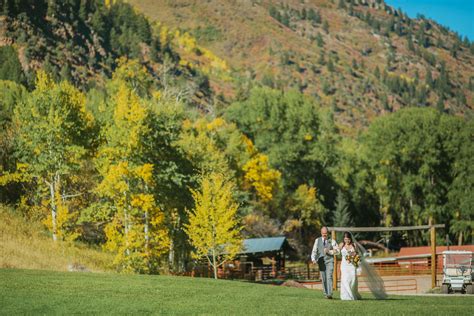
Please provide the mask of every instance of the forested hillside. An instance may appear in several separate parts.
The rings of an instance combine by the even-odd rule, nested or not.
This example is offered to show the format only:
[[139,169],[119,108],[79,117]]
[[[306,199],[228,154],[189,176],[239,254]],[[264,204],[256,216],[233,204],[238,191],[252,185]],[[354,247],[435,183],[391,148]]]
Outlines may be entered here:
[[150,72],[153,83],[167,93],[199,103],[204,103],[210,93],[206,76],[199,71],[191,68],[180,62],[180,56],[170,45],[167,34],[155,23],[150,23],[143,15],[138,13],[129,5],[119,2],[113,4],[109,1],[52,1],[2,0],[0,32],[2,67],[0,71],[0,78],[12,80],[22,83],[30,88],[34,86],[35,74],[38,69],[43,69],[51,75],[54,80],[67,80],[84,90],[96,87],[102,87],[106,78],[110,76],[119,63],[119,57],[136,58]]
[[365,126],[376,117],[409,106],[432,107],[453,113],[464,114],[474,108],[474,44],[433,21],[421,16],[412,20],[401,10],[388,6],[381,0],[260,0],[238,1],[217,0],[205,1],[181,0],[174,1],[156,0],[130,0],[132,4],[152,19],[189,34],[228,63],[238,79],[233,87],[216,83],[222,87],[224,94],[245,93],[249,81],[256,80],[267,86],[278,89],[294,89],[313,97],[318,103],[333,108],[338,125],[346,132],[353,133],[352,126]]
[[[471,43],[460,39],[431,21],[429,33],[418,32],[425,20],[409,20],[403,15],[364,2],[298,1],[283,4],[260,1],[229,1],[220,7],[217,1],[164,1],[159,10],[149,2],[132,1],[136,7],[124,2],[76,0],[59,1],[2,0],[0,13],[0,202],[14,209],[15,215],[43,225],[54,242],[82,242],[112,254],[115,269],[125,272],[154,273],[185,270],[197,257],[195,250],[202,246],[196,236],[204,236],[202,244],[237,245],[241,238],[286,235],[302,260],[307,256],[312,242],[322,225],[394,226],[427,224],[429,219],[447,226],[437,237],[444,241],[447,233],[452,243],[473,243],[474,186],[472,96],[469,85],[472,66]],[[403,245],[426,245],[429,236],[414,231],[402,236],[392,235],[389,246],[393,251]],[[218,11],[222,19],[234,11],[228,27],[218,31],[190,23],[199,12],[211,22]],[[233,24],[238,21],[249,50],[226,54],[221,50],[236,31]],[[310,45],[325,63],[302,62],[300,54],[280,56],[287,44],[304,49]],[[360,34],[360,39],[345,35],[359,45],[369,45],[371,50],[363,54],[348,47],[337,27]],[[410,24],[413,36],[424,33],[429,39],[426,48],[418,42],[412,52],[403,54]],[[366,11],[394,18],[393,31],[370,16],[367,24]],[[385,53],[387,37],[398,46],[388,66]],[[416,54],[437,52],[433,66]],[[259,38],[244,30],[267,30],[274,32]],[[281,40],[271,46],[273,53],[252,46]],[[291,82],[297,77],[309,81],[305,90]],[[143,8],[157,20],[152,22],[135,8]],[[452,57],[445,46],[458,43]],[[378,240],[381,236],[368,234],[357,237]],[[391,80],[404,87],[391,91]],[[443,34],[441,47],[432,40]],[[389,106],[379,106],[384,93]],[[431,81],[426,80],[424,70],[432,71]],[[420,91],[426,91],[423,103],[418,99]],[[344,24],[341,15],[355,24]],[[439,98],[444,106],[435,106]]]

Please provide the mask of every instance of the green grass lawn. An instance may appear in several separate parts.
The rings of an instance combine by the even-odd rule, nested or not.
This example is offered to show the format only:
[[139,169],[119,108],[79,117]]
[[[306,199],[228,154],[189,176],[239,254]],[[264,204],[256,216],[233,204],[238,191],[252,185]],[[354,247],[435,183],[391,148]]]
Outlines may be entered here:
[[109,273],[75,273],[27,270],[1,269],[0,274],[0,314],[10,315],[16,314],[166,314],[185,315],[189,314],[228,315],[242,314],[255,315],[317,315],[321,314],[400,315],[463,315],[474,314],[474,296],[466,297],[432,297],[392,296],[389,300],[381,301],[374,300],[370,295],[366,295],[363,300],[354,302],[340,301],[336,292],[336,299],[326,301],[320,291],[313,290],[254,284],[236,281],[228,281],[198,278],[136,275],[121,275]]

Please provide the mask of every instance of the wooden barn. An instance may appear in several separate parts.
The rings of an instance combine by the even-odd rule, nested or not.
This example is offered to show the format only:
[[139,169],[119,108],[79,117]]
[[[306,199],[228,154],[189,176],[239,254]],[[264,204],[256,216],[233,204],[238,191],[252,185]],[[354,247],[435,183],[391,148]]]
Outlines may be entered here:
[[259,280],[271,278],[275,278],[281,275],[285,272],[285,263],[287,258],[294,253],[285,236],[275,237],[253,238],[243,240],[243,244],[242,251],[236,255],[235,259],[226,263],[219,271],[219,277],[224,278],[233,278],[255,280]]

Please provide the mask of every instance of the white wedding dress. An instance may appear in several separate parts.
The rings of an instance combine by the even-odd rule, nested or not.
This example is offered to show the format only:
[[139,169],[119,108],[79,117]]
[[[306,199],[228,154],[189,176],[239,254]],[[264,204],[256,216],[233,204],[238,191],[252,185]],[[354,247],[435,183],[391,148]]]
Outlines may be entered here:
[[361,299],[360,295],[358,292],[357,269],[353,264],[348,262],[345,258],[349,253],[349,252],[344,246],[341,251],[342,258],[341,267],[341,285],[340,300],[356,300]]

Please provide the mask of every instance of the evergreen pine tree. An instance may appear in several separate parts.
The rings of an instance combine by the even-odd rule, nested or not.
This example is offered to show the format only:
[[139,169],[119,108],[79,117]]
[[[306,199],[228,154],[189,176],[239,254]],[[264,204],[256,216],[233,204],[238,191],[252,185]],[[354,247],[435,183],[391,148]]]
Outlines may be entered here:
[[354,57],[352,60],[352,68],[356,70],[358,69],[358,65],[356,60]]
[[325,63],[325,55],[324,51],[321,51],[319,57],[318,62],[320,65],[324,65]]
[[15,49],[11,46],[4,46],[0,48],[0,80],[8,80],[13,81],[19,83],[23,83],[25,80],[22,68]]
[[415,50],[415,49],[412,38],[411,34],[410,33],[407,37],[408,47],[410,51],[414,52]]
[[332,222],[334,227],[346,227],[354,225],[348,208],[349,206],[347,200],[342,191],[339,190],[337,194],[335,208],[335,210],[333,214]]
[[285,11],[285,15],[284,13],[281,19],[281,23],[288,27],[290,26],[290,16]]
[[352,1],[351,2],[349,5],[349,8],[348,13],[350,16],[354,16],[354,9]]
[[345,1],[346,0],[339,0],[338,7],[340,9],[344,9],[346,8]]
[[433,87],[433,80],[431,71],[428,67],[426,71],[426,75],[425,79],[426,83],[429,87]]
[[436,105],[436,107],[440,112],[444,112],[445,111],[444,104],[444,99],[442,95],[440,95],[438,99],[438,101]]
[[470,91],[474,91],[474,78],[472,75],[469,80],[469,82],[468,87]]
[[329,35],[329,25],[327,21],[324,21],[323,25],[323,29],[327,35],[328,33]]
[[320,35],[319,31],[316,37],[316,40],[318,47],[323,47],[324,45],[324,41],[321,34]]
[[378,66],[377,65],[374,71],[374,74],[377,79],[380,79],[380,71]]
[[330,72],[334,72],[335,70],[334,65],[332,59],[333,58],[329,58],[327,66],[328,71]]

